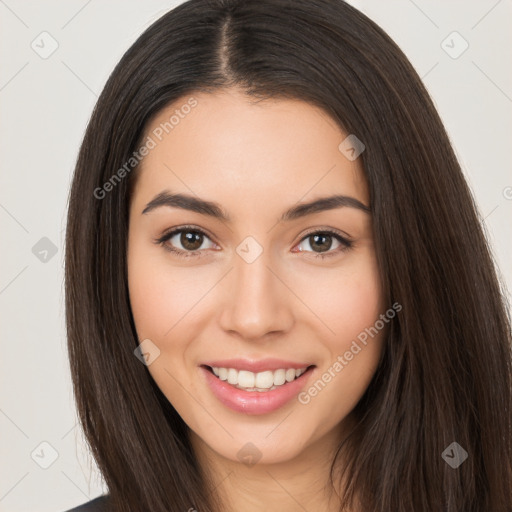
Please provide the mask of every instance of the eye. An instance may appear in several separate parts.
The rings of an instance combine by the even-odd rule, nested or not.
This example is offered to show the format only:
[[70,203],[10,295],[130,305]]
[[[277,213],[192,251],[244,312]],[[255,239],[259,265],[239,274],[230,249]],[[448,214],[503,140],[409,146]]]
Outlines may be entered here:
[[[307,241],[307,244],[313,251],[317,253],[312,256],[315,258],[324,258],[334,256],[342,252],[349,250],[353,245],[352,241],[338,233],[332,230],[319,230],[311,232],[305,236],[297,247],[299,246]],[[339,246],[332,251],[331,250],[333,243],[333,238],[338,245]],[[299,248],[297,252],[311,252],[304,249]]]
[[[174,254],[179,257],[200,257],[204,254],[204,250],[203,244],[206,239],[211,241],[208,235],[201,229],[193,226],[182,226],[166,232],[159,238],[155,240],[155,243],[162,245],[164,249]],[[317,230],[309,233],[303,238],[297,247],[307,242],[307,244],[312,251],[302,248],[292,252],[313,252],[313,258],[324,258],[334,256],[342,252],[349,250],[352,246],[353,242],[336,231],[330,230]],[[332,251],[333,239],[338,246]],[[213,247],[217,245],[212,242]],[[180,244],[181,248],[175,245]]]
[[[184,226],[173,229],[165,233],[154,242],[163,245],[164,249],[175,254],[179,257],[201,256],[203,252],[201,248],[205,238],[209,240],[208,235],[200,229],[192,226]],[[176,247],[176,244],[180,244],[182,248]]]

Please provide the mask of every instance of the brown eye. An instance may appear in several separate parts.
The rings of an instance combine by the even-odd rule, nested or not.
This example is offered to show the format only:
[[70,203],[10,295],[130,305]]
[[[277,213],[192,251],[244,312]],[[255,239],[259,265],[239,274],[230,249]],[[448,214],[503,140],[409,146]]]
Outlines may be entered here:
[[[352,242],[334,231],[317,231],[308,234],[303,238],[298,247],[307,241],[311,251],[301,248],[298,249],[299,252],[310,252],[317,253],[312,256],[323,258],[332,256],[349,249],[352,247]],[[333,240],[337,244],[332,251],[330,250],[333,245]]]
[[[204,247],[202,247],[205,241],[210,239],[203,231],[197,228],[193,228],[181,227],[166,233],[158,239],[155,242],[163,246],[168,251],[174,253],[178,256],[188,257],[193,256],[198,256],[205,251],[203,251]],[[211,248],[215,245],[211,241],[211,246],[206,248]]]
[[[198,257],[204,254],[204,247],[202,247],[205,240],[209,240],[213,244],[209,248],[215,247],[215,245],[210,239],[208,235],[198,228],[185,226],[171,230],[155,241],[164,247],[164,249],[180,257]],[[308,233],[301,241],[298,250],[293,252],[312,252],[314,258],[324,258],[334,256],[351,248],[353,242],[347,239],[336,232],[327,230]],[[311,251],[300,247],[300,246],[307,241]],[[332,251],[333,243],[333,239],[336,245]]]

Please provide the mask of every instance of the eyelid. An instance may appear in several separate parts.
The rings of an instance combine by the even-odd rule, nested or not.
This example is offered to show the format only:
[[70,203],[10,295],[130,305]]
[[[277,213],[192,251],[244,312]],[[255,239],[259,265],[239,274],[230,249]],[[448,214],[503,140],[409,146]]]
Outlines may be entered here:
[[174,227],[170,228],[164,230],[161,235],[154,239],[155,243],[162,241],[182,231],[186,231],[186,230],[199,233],[207,237],[214,242],[215,237],[209,233],[206,229],[193,225],[179,225]]
[[326,233],[335,234],[347,241],[353,242],[352,237],[345,232],[338,229],[327,227],[316,227],[307,230],[306,232],[301,235],[299,242],[303,241],[306,237],[312,234],[321,233]]

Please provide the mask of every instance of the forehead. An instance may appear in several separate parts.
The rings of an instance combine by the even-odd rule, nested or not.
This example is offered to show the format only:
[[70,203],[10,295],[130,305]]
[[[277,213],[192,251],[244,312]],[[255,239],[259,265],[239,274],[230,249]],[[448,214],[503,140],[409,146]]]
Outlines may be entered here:
[[150,136],[153,147],[141,162],[134,197],[137,202],[149,199],[164,189],[189,193],[204,197],[215,196],[215,200],[227,205],[231,203],[259,210],[274,203],[291,203],[332,193],[350,194],[368,205],[367,189],[360,158],[350,161],[338,147],[347,136],[328,114],[314,105],[296,99],[271,99],[257,102],[240,91],[231,89],[210,93],[195,93],[181,98],[158,113],[146,128],[145,139]]

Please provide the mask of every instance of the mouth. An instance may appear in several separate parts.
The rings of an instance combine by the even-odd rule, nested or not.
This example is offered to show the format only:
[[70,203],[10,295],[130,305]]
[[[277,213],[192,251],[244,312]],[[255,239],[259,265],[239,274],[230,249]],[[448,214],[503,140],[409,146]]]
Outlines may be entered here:
[[203,364],[199,366],[206,385],[212,393],[223,405],[236,412],[252,415],[258,415],[272,412],[284,406],[300,393],[314,373],[316,365],[307,365],[295,368],[289,367],[270,370],[264,370],[256,372],[224,366],[212,366]]
[[235,368],[201,365],[220,380],[226,382],[235,388],[249,392],[268,392],[276,389],[296,380],[305,373],[315,367],[315,365],[311,365],[300,368],[279,368],[275,370],[266,370],[259,372],[254,372],[247,370],[239,370]]

